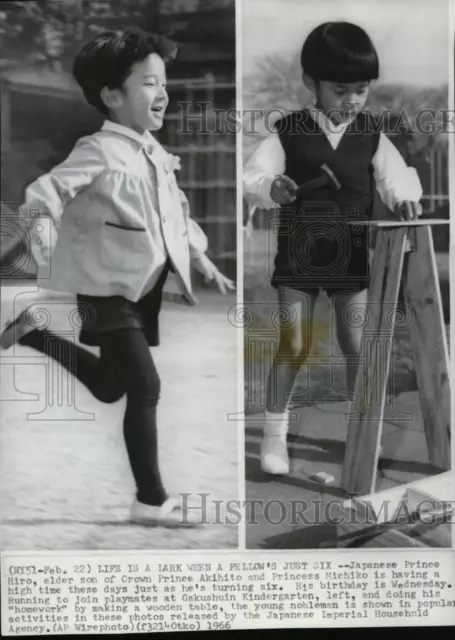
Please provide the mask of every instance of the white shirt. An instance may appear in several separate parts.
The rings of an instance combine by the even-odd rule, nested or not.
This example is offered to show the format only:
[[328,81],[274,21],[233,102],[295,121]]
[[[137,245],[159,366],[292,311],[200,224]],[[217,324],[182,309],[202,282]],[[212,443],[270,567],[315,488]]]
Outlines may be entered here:
[[[19,210],[31,228],[31,252],[38,266],[38,277],[46,288],[95,296],[121,295],[135,302],[153,288],[169,255],[173,267],[178,291],[191,302],[194,298],[191,286],[190,260],[207,251],[207,237],[199,226],[190,216],[188,200],[178,186],[175,171],[179,166],[178,158],[168,153],[149,132],[142,135],[124,126],[107,121],[100,130],[79,140],[67,159],[27,187],[25,201]],[[166,286],[169,290],[173,279],[168,278]]]
[[[372,160],[376,187],[384,203],[393,211],[397,203],[407,200],[419,202],[423,194],[421,184],[416,169],[407,166],[401,155],[393,144],[384,134],[380,133],[378,148]],[[259,146],[247,162],[243,171],[243,193],[250,207],[250,220],[255,209],[271,209],[279,206],[270,196],[271,187],[273,182],[278,175],[283,175],[285,171],[285,154],[278,132],[272,132]],[[306,107],[312,117],[326,136],[333,149],[337,148],[350,123],[345,122],[337,126],[325,116],[322,112],[311,105]]]

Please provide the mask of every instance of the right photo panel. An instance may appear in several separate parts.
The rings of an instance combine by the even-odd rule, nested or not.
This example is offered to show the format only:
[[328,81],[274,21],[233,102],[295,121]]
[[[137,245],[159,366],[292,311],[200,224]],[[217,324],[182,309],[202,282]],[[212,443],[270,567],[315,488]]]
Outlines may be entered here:
[[241,3],[243,140],[245,463],[247,504],[246,547],[254,549],[303,549],[357,547],[451,548],[451,519],[444,503],[452,501],[450,369],[448,102],[449,50],[448,5],[406,0],[390,3],[332,0],[250,0]]

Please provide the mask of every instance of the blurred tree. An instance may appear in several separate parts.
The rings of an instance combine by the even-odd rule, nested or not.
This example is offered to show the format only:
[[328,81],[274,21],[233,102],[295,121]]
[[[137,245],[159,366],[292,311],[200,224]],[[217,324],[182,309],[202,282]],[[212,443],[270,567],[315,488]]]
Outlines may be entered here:
[[69,71],[76,51],[95,33],[110,29],[137,27],[158,29],[161,0],[123,0],[119,1],[97,0],[43,0],[21,1],[3,1],[0,12],[0,35],[1,33],[0,59],[3,63],[11,61],[27,64],[43,65],[58,71]]
[[3,2],[0,6],[0,66],[22,65],[39,67],[69,74],[74,57],[86,41],[98,32],[108,29],[122,29],[138,27],[161,33],[178,41],[182,52],[179,62],[200,61],[206,63],[210,60],[235,60],[235,16],[233,0],[18,0]]

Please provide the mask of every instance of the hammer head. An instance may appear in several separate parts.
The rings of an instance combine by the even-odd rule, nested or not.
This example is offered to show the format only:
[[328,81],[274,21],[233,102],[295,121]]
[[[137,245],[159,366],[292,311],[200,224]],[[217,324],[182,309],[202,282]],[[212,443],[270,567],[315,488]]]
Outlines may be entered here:
[[334,173],[326,163],[321,166],[321,173],[326,179],[329,186],[337,192],[341,187],[341,185]]

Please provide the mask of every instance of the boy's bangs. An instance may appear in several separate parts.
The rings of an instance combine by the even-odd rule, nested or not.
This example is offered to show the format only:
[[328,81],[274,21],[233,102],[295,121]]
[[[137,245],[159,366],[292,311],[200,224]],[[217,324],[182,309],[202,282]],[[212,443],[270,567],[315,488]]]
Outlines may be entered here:
[[345,83],[368,81],[379,78],[379,63],[377,53],[373,44],[368,35],[359,27],[353,24],[344,22],[330,22],[321,25],[312,31],[303,45],[301,55],[301,65],[304,72],[316,81],[318,80]]
[[356,57],[338,55],[340,56],[329,61],[326,56],[307,61],[304,72],[313,78],[321,81],[325,81],[343,83],[368,82],[379,77],[379,65],[375,55],[363,56]]

